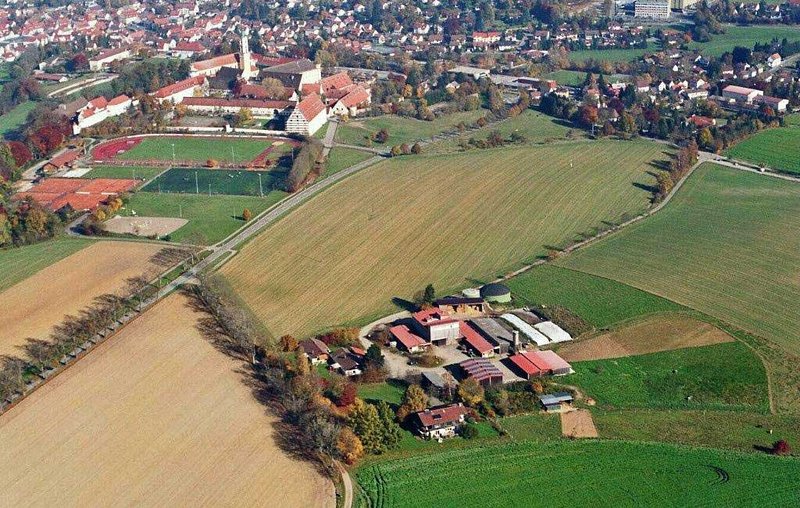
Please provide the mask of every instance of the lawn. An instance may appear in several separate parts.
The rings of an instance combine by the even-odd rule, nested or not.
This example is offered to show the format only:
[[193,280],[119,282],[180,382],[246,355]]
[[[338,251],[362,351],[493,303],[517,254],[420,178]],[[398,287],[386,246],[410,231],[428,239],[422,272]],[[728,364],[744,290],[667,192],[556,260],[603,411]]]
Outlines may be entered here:
[[172,168],[162,174],[143,187],[145,191],[152,192],[186,194],[262,196],[280,187],[285,173],[277,171],[258,171],[197,168]]
[[93,243],[89,241],[70,238],[58,238],[56,239],[18,248],[0,249],[0,292],[58,261]]
[[586,72],[567,70],[559,70],[543,76],[545,77],[543,78],[556,80],[559,85],[572,86],[583,86],[586,76]]
[[522,305],[557,305],[567,308],[597,328],[604,328],[615,323],[650,314],[664,312],[679,311],[684,308],[668,300],[612,280],[552,265],[552,264],[538,266],[523,274],[508,280],[507,283],[516,302]]
[[392,159],[373,166],[314,197],[252,241],[221,271],[276,337],[289,332],[301,336],[335,325],[357,323],[395,310],[393,298],[407,299],[431,282],[441,294],[485,281],[537,259],[551,246],[573,241],[605,221],[640,212],[650,205],[651,161],[664,159],[663,147],[649,142],[596,141],[535,147],[480,150],[445,156],[411,156]]
[[406,388],[405,383],[401,381],[392,380],[381,383],[358,384],[358,396],[363,399],[369,401],[385,401],[391,404],[400,405]]
[[36,102],[32,101],[27,101],[17,106],[0,117],[0,137],[4,136],[14,131],[24,124],[27,119],[28,115],[36,106]]
[[167,168],[147,167],[136,167],[130,166],[126,167],[116,166],[94,166],[91,171],[85,174],[82,178],[99,178],[122,179],[138,179],[147,181],[151,180],[161,173]]
[[[258,155],[270,147],[275,140],[246,138],[170,137],[146,137],[137,145],[124,153],[117,155],[117,159],[124,160],[156,160],[173,161],[173,143],[175,151],[175,159],[185,161],[205,162],[210,159],[225,163],[239,163],[243,164],[252,160]],[[280,152],[288,150],[288,145],[281,145]]]
[[789,173],[800,174],[800,126],[784,127],[764,130],[741,142],[726,151],[725,155],[754,163],[759,165],[763,164],[770,168]]
[[340,171],[370,158],[373,154],[363,151],[353,149],[338,147],[334,147],[330,152],[325,165],[325,169],[322,175],[323,178],[334,174]]
[[756,43],[769,43],[774,37],[780,41],[785,37],[791,42],[800,40],[800,28],[782,25],[760,26],[745,26],[725,25],[725,34],[712,35],[712,39],[708,42],[702,43],[694,42],[690,43],[690,49],[699,49],[705,54],[711,56],[718,56],[727,51],[732,51],[734,47],[740,46],[752,49]]
[[737,341],[715,345],[681,349],[621,358],[578,362],[571,363],[576,373],[566,378],[567,382],[578,386],[601,407],[630,408],[732,409],[767,412],[769,408],[766,375],[762,362],[747,346]]
[[761,506],[794,505],[800,502],[800,460],[655,444],[597,441],[560,441],[553,443],[518,442],[445,451],[440,453],[384,462],[357,470],[356,479],[363,490],[358,506],[429,507],[447,507],[568,506],[716,506]]
[[[390,115],[360,119],[355,119],[339,125],[335,138],[337,142],[346,144],[367,146],[366,137],[372,135],[385,128],[390,135],[384,146],[397,145],[427,139],[434,135],[453,129],[462,122],[468,126],[487,113],[484,109],[475,111],[459,112],[439,117],[432,121],[424,121],[411,118]],[[378,142],[375,146],[381,146]]]
[[254,216],[271,206],[284,197],[285,193],[278,191],[272,191],[263,198],[244,196],[219,196],[160,194],[148,192],[139,192],[133,195],[126,207],[120,211],[120,215],[129,216],[135,211],[137,216],[148,217],[182,217],[190,221],[169,236],[171,241],[207,245],[215,243],[225,238],[244,225],[241,215],[244,209],[248,208]]
[[594,50],[590,49],[573,51],[569,52],[569,57],[570,61],[581,64],[590,59],[598,61],[605,61],[614,63],[621,62],[629,62],[637,59],[645,54],[658,51],[658,47],[654,46],[646,49],[631,48],[625,49],[616,49]]
[[704,163],[697,170],[665,209],[643,221],[558,261],[563,266],[614,279],[656,294],[733,324],[775,342],[794,352],[800,352],[800,329],[797,324],[800,313],[800,242],[797,218],[800,213],[800,187],[795,183]]

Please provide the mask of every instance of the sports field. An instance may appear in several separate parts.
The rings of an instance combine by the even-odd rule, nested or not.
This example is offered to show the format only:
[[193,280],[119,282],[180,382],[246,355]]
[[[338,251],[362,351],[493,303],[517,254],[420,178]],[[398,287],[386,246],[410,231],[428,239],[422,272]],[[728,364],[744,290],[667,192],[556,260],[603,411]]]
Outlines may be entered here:
[[631,408],[733,409],[767,413],[769,407],[766,374],[761,360],[745,345],[738,342],[727,343],[618,358],[571,363],[576,373],[565,378],[569,383],[580,387],[586,395],[595,399],[599,407]]
[[204,162],[211,159],[227,163],[243,162],[252,160],[259,154],[270,146],[271,142],[266,140],[243,138],[214,138],[192,137],[147,137],[131,149],[117,156],[120,160],[154,159],[169,161],[173,161],[173,144],[176,160]]
[[144,186],[141,190],[150,192],[209,195],[236,195],[257,196],[266,195],[273,189],[278,188],[284,177],[284,173],[272,171],[259,171],[195,168],[171,168]]
[[101,166],[93,166],[91,171],[83,175],[82,178],[102,178],[125,179],[135,179],[148,181],[154,178],[159,174],[163,172],[167,168],[163,168],[144,166]]
[[135,211],[137,216],[156,217],[170,217],[187,219],[188,223],[169,235],[170,241],[200,245],[210,245],[223,239],[244,225],[242,214],[245,208],[249,209],[254,216],[273,205],[286,195],[281,191],[272,191],[263,198],[256,196],[218,196],[162,194],[147,192],[136,192],[124,209],[120,210],[121,216],[132,216]]
[[735,145],[726,151],[726,155],[733,158],[745,160],[759,165],[763,164],[770,168],[789,173],[800,174],[800,126],[796,125],[765,130],[757,133],[751,137]]
[[58,238],[51,240],[17,248],[0,249],[0,291],[3,291],[39,271],[89,245],[90,241],[72,238]]
[[[412,143],[455,128],[460,122],[469,125],[473,123],[479,118],[487,114],[486,109],[473,111],[459,112],[439,117],[432,121],[426,121],[392,115],[381,116],[372,118],[356,119],[340,124],[336,132],[336,141],[340,143],[363,146],[367,145],[366,137],[373,135],[382,129],[386,128],[390,136],[384,146],[398,145],[404,143]],[[382,146],[376,142],[374,146]]]
[[486,280],[538,258],[548,247],[573,240],[607,220],[617,220],[625,214],[637,213],[647,207],[652,194],[644,187],[652,183],[650,161],[664,158],[663,148],[653,143],[603,141],[572,146],[566,144],[527,148],[473,151],[449,156],[420,156],[385,161],[346,180],[312,199],[251,241],[222,271],[234,287],[274,334],[294,333],[302,336],[320,329],[392,311],[392,297],[408,299],[430,282],[442,293]]
[[4,310],[0,315],[0,354],[12,354],[22,356],[22,351],[18,349],[29,337],[46,339],[54,326],[60,323],[65,315],[74,314],[92,303],[93,299],[103,294],[117,292],[125,288],[127,279],[145,274],[153,277],[168,267],[161,267],[150,259],[164,247],[157,244],[101,241],[93,244],[39,271],[0,293],[0,299],[4,305]]
[[448,507],[567,506],[759,506],[794,505],[800,502],[800,460],[769,457],[667,445],[601,441],[564,441],[549,443],[518,442],[448,451],[385,462],[358,470],[357,479],[369,501],[363,497],[359,506],[426,507]]
[[217,350],[197,331],[197,318],[180,295],[172,295],[152,309],[0,418],[0,462],[14,467],[0,467],[0,483],[4,505],[72,506],[167,505],[198,506],[335,506],[332,484],[317,474],[312,465],[288,457],[279,449],[274,436],[275,419],[269,416],[242,380],[241,365]]
[[795,352],[800,352],[800,282],[800,227],[797,218],[800,213],[800,187],[795,183],[704,163],[693,175],[665,209],[642,222],[562,259],[558,263],[568,267],[615,279],[701,311],[760,335]]

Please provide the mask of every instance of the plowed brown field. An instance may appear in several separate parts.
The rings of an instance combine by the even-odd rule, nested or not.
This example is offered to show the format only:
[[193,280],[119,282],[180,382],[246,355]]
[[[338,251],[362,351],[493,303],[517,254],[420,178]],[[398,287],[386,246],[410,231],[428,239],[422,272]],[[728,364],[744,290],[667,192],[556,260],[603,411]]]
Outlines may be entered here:
[[237,374],[239,363],[222,354],[206,341],[195,328],[197,315],[188,307],[183,296],[170,296],[0,418],[0,504],[7,506],[296,506],[333,506],[334,497],[331,483],[317,474],[311,465],[289,458],[276,447],[274,436],[275,419],[267,415]]

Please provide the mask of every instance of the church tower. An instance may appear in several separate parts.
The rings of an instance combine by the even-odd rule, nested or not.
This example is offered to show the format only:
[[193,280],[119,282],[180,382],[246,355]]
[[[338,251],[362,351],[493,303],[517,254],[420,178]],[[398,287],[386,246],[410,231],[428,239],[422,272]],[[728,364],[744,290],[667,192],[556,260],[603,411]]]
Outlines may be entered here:
[[248,80],[253,76],[251,56],[249,48],[249,28],[245,27],[241,32],[240,41],[240,49],[239,68],[241,71],[243,79]]

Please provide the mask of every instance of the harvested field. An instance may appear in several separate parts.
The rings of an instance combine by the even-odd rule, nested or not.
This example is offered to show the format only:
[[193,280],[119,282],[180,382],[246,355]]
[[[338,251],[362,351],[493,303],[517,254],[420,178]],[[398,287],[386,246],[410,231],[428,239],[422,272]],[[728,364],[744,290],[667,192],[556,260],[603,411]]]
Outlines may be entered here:
[[593,232],[604,221],[614,221],[646,209],[652,196],[647,186],[653,184],[651,162],[665,158],[663,147],[653,143],[604,141],[524,148],[473,151],[458,155],[399,158],[383,162],[339,183],[305,203],[252,240],[221,271],[275,336],[290,333],[302,336],[338,324],[367,321],[371,317],[394,310],[393,297],[409,300],[428,283],[433,283],[440,294],[485,280],[534,260],[546,253],[547,246],[563,244]]
[[0,298],[4,303],[4,310],[0,315],[0,354],[22,354],[18,347],[24,344],[28,337],[47,338],[53,326],[61,322],[65,314],[74,314],[92,303],[93,299],[100,295],[125,289],[127,279],[144,274],[155,276],[162,270],[151,258],[163,248],[158,244],[104,241],[95,243],[55,263],[0,293]]
[[287,457],[276,446],[273,428],[277,421],[267,415],[243,381],[239,363],[220,353],[202,337],[196,327],[197,318],[182,296],[173,295],[143,315],[115,336],[0,418],[0,462],[14,467],[0,467],[0,486],[6,506],[136,506],[335,506],[332,484],[318,475],[311,465]]
[[109,220],[104,223],[104,229],[109,232],[120,234],[131,234],[141,236],[161,236],[169,234],[186,224],[189,220],[180,218],[156,217],[124,217],[118,216]]
[[563,436],[573,438],[598,438],[598,433],[594,424],[592,415],[590,411],[585,409],[578,409],[571,411],[567,411],[560,414],[562,433]]
[[732,337],[713,325],[688,317],[676,315],[677,316],[659,316],[593,337],[566,345],[558,350],[559,354],[568,361],[596,360],[631,356],[685,348],[703,346],[734,341]]

